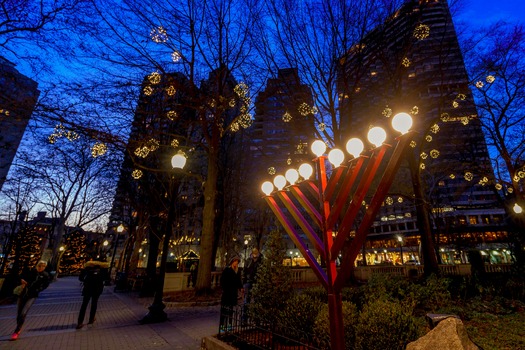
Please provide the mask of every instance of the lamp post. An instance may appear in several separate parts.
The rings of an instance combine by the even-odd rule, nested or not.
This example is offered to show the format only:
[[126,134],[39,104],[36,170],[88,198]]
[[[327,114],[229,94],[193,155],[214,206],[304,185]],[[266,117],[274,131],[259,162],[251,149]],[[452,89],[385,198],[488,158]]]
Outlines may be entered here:
[[249,243],[248,239],[245,239],[244,242],[245,249],[244,260],[246,264],[247,259],[248,259],[247,255],[247,251],[248,243]]
[[[412,118],[407,113],[398,113],[392,120],[393,127],[402,134],[398,139],[385,167],[380,167],[383,161],[387,161],[386,155],[391,146],[384,144],[386,132],[377,126],[369,130],[368,139],[375,147],[368,156],[360,156],[364,148],[363,142],[356,138],[349,140],[345,148],[354,158],[344,164],[344,152],[338,149],[333,149],[325,156],[326,144],[319,140],[312,143],[311,148],[315,155],[316,175],[314,180],[309,180],[314,171],[311,165],[307,163],[300,166],[298,170],[291,169],[286,172],[286,176],[276,175],[273,183],[266,181],[262,186],[266,201],[321,283],[328,293],[331,350],[344,350],[344,341],[341,290],[353,271],[355,259],[365,241],[368,232],[398,169],[401,157],[410,140],[408,132],[412,125]],[[338,270],[335,262],[351,233],[355,232]],[[364,215],[356,221],[367,193],[372,197]],[[316,257],[310,250],[303,237],[316,249],[326,270],[318,263]],[[380,177],[377,187],[370,188],[376,177]],[[326,160],[332,164],[332,171],[327,171]],[[305,191],[309,192],[311,196],[306,196]],[[303,180],[298,183],[300,175]],[[312,201],[312,196],[318,200]]]
[[[164,287],[166,268],[167,257],[169,252],[169,245],[170,239],[173,233],[173,227],[176,195],[179,187],[177,181],[173,180],[171,184],[171,196],[168,209],[168,213],[166,221],[166,227],[165,231],[158,279],[157,280],[153,303],[148,307],[149,311],[138,323],[145,324],[165,322],[167,319],[167,315],[165,311],[165,305],[162,300]],[[180,170],[184,168],[187,159],[183,152],[179,152],[172,157],[171,162],[173,169]]]
[[403,248],[402,250],[403,242],[403,237],[400,235],[397,236],[398,243],[399,241],[400,253],[401,265],[404,265],[403,254]]
[[124,227],[121,223],[116,229],[116,236],[114,240],[114,243],[112,257],[109,268],[109,272],[108,273],[111,280],[111,275],[113,266],[114,264],[116,252],[120,235],[124,230]]

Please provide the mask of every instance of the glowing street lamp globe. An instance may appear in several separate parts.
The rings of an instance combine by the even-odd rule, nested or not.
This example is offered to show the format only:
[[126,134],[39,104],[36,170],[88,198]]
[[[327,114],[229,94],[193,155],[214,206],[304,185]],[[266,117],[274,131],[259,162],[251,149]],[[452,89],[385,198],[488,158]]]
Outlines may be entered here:
[[413,122],[412,117],[408,114],[403,112],[395,115],[392,120],[392,125],[394,129],[402,134],[404,134],[408,132],[412,126]]
[[182,169],[183,169],[186,163],[187,158],[185,157],[183,153],[179,152],[172,157],[171,162],[173,168]]
[[362,141],[358,138],[352,138],[347,142],[346,147],[346,151],[350,154],[355,158],[359,157],[362,152],[364,149],[364,145]]
[[513,207],[513,211],[517,214],[521,214],[523,212],[523,208],[517,203],[515,203],[515,205]]
[[286,178],[282,175],[277,175],[274,179],[273,184],[274,182],[275,188],[276,186],[278,190],[282,190],[286,184]]
[[318,157],[319,157],[324,154],[324,153],[326,150],[326,145],[323,141],[319,140],[317,140],[312,143],[311,148],[312,152]]
[[377,147],[381,146],[386,139],[386,133],[384,129],[380,127],[374,127],[369,130],[368,135],[368,139],[371,143]]
[[306,180],[308,180],[311,176],[313,173],[313,168],[310,164],[306,163],[303,163],[299,168],[299,174]]
[[329,152],[328,156],[328,160],[335,166],[333,167],[339,167],[340,165],[344,160],[344,154],[341,150],[337,149],[333,149]]
[[299,174],[297,170],[293,169],[290,169],[286,171],[285,176],[286,180],[292,185],[293,185],[296,183],[299,178]]

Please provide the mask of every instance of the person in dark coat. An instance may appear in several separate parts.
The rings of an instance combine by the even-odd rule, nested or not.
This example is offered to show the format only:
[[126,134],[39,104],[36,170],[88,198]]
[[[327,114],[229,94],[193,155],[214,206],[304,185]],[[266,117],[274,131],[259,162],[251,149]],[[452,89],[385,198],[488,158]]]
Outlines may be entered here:
[[103,291],[105,281],[109,280],[108,265],[106,262],[96,261],[90,261],[85,264],[84,268],[81,272],[79,279],[83,284],[83,289],[82,291],[83,299],[78,318],[76,329],[80,329],[83,327],[83,323],[88,303],[91,301],[90,313],[89,318],[88,325],[95,323],[95,317],[99,298]]
[[22,286],[24,286],[22,291],[18,297],[17,306],[17,325],[15,330],[11,337],[11,340],[17,340],[20,333],[28,312],[41,291],[42,291],[48,287],[50,283],[50,277],[48,273],[44,271],[47,265],[46,261],[39,261],[35,267],[29,271],[22,273],[20,282]]
[[232,319],[234,307],[238,305],[238,297],[240,292],[242,298],[243,288],[242,281],[238,265],[239,265],[240,259],[238,256],[234,256],[230,261],[228,266],[222,272],[220,280],[220,284],[222,289],[220,323],[220,330],[226,330],[233,325],[233,321]]

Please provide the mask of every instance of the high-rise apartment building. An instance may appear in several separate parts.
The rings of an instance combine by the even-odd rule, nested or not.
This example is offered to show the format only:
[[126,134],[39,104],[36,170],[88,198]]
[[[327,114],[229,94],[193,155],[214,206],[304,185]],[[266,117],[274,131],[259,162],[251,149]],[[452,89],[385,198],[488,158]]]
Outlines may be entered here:
[[18,72],[13,63],[0,56],[0,160],[0,191],[6,179],[12,162],[14,158],[40,93],[36,82]]
[[289,168],[296,167],[302,162],[311,160],[308,144],[314,138],[313,97],[309,87],[301,82],[296,68],[279,69],[277,77],[268,79],[266,87],[257,97],[255,103],[255,113],[253,126],[249,129],[250,135],[250,153],[252,161],[255,166],[254,175],[257,180],[254,184],[259,192],[260,183],[276,172],[283,174]]
[[[416,133],[407,163],[402,167],[369,236],[367,263],[392,261],[400,242],[406,245],[404,261],[417,257],[421,229],[416,222],[416,205],[427,205],[430,212],[433,237],[442,251],[443,262],[462,262],[465,257],[460,253],[465,246],[487,249],[487,257],[498,261],[504,253],[503,249],[491,255],[499,242],[505,240],[504,211],[490,185],[494,177],[485,141],[470,88],[476,88],[470,84],[449,9],[446,0],[407,0],[400,9],[385,22],[379,25],[341,59],[341,71],[339,79],[339,89],[342,112],[341,121],[348,137],[365,135],[369,127],[390,125],[390,117],[401,111],[412,113]],[[418,202],[414,196],[418,182],[422,185],[424,202]]]

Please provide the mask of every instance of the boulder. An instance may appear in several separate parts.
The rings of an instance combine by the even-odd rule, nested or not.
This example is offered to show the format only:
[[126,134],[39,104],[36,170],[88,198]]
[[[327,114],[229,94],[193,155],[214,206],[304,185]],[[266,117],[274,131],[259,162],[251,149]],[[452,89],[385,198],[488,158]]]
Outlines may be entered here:
[[479,349],[469,338],[463,323],[461,320],[455,317],[448,317],[440,321],[435,328],[434,328],[424,336],[415,341],[408,344],[406,350],[475,350]]

